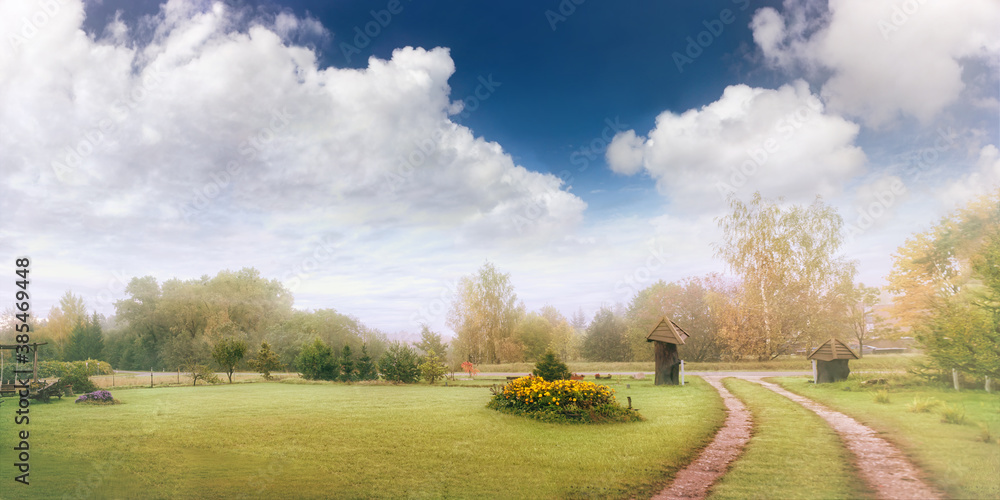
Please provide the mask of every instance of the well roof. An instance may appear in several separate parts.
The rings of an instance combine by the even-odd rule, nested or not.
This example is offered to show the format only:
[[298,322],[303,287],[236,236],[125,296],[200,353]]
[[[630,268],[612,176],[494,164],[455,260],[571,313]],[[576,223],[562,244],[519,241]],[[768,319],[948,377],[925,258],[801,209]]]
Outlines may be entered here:
[[656,341],[674,344],[684,344],[689,335],[674,322],[663,317],[650,331],[646,338],[648,342]]
[[814,359],[822,361],[830,361],[836,359],[859,359],[858,355],[843,342],[835,338],[831,338],[812,351],[806,359]]

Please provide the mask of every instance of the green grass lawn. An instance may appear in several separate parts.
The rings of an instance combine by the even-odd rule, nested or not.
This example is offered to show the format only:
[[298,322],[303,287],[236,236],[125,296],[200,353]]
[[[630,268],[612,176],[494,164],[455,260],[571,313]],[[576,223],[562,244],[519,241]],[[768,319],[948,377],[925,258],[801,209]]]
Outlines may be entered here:
[[[775,381],[789,390],[810,398],[851,416],[879,432],[880,436],[894,443],[930,476],[931,481],[953,498],[1000,498],[1000,403],[1000,395],[976,391],[955,392],[951,390],[922,387],[889,388],[890,404],[875,403],[872,390],[859,390],[854,376],[845,382],[815,385],[802,378],[776,378]],[[967,423],[962,425],[943,423],[937,410],[926,413],[913,413],[907,409],[915,397],[936,399],[952,406],[965,408]],[[983,442],[983,431],[979,424],[988,426],[991,436],[990,442]]]
[[[640,423],[604,425],[555,425],[498,413],[484,407],[491,395],[485,387],[465,387],[270,383],[118,390],[112,393],[125,404],[113,406],[74,405],[72,398],[31,406],[31,486],[15,485],[13,466],[2,466],[3,498],[211,498],[364,498],[368,497],[459,498],[609,498],[646,497],[658,490],[709,441],[725,417],[720,397],[701,379],[692,378],[686,387],[654,387],[649,380],[616,387],[622,404],[628,395],[648,420]],[[13,437],[11,398],[0,409],[4,444]],[[11,446],[0,448],[0,464],[13,463]]]
[[872,494],[858,477],[851,454],[843,445],[838,435],[817,415],[782,396],[751,382],[730,378],[723,380],[726,388],[745,403],[752,413],[754,424],[753,434],[741,457],[730,466],[730,471],[711,489],[709,497],[713,499],[742,499],[761,498],[805,499],[872,498]]

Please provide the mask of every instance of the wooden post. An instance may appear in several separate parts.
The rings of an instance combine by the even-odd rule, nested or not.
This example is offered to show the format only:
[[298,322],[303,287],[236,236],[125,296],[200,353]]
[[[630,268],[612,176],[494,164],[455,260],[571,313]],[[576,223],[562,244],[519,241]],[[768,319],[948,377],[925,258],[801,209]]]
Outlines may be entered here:
[[952,371],[954,388],[956,391],[960,391],[959,378],[958,373],[956,369],[953,369]]
[[115,375],[116,371],[114,370],[113,369],[112,378],[112,386],[115,387]]
[[38,347],[37,343],[35,343],[33,351],[34,351],[33,372],[33,377],[35,382],[39,381],[38,380],[38,376],[37,372],[38,366],[38,360],[37,351]]
[[684,366],[684,362],[682,359],[680,362],[680,384],[682,387],[685,383],[685,378],[684,380],[685,375]]
[[813,359],[812,361],[811,359],[812,364],[813,382],[814,384],[819,382],[818,381],[818,380],[817,360]]
[[179,380],[179,368],[178,366],[177,373],[177,381],[178,385],[180,383]]
[[150,379],[150,388],[153,388],[153,369],[151,366]]
[[991,380],[989,376],[985,376],[985,391],[988,393],[992,392],[991,391]]

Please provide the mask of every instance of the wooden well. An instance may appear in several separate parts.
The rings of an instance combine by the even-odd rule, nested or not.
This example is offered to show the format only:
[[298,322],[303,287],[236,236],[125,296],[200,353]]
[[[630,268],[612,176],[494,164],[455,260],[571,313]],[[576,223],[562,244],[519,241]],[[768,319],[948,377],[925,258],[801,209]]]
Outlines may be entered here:
[[680,371],[681,361],[676,346],[684,344],[689,335],[674,322],[663,317],[651,330],[646,338],[648,342],[654,342],[655,376],[654,385],[678,385],[680,381]]
[[831,338],[812,351],[808,358],[813,361],[814,383],[827,383],[846,380],[850,372],[848,362],[852,359],[859,359],[858,355],[843,342],[838,339]]

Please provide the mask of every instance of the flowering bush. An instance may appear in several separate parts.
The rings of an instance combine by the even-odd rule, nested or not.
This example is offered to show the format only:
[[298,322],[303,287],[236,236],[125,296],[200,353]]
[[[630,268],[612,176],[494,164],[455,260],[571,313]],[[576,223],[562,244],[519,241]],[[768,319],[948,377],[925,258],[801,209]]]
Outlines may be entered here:
[[576,421],[587,422],[616,421],[637,421],[643,419],[634,409],[619,407],[614,396],[614,390],[606,386],[579,380],[563,380],[547,381],[541,377],[527,376],[510,381],[500,391],[496,391],[494,397],[487,406],[502,412],[520,414],[548,421]]
[[107,404],[115,404],[120,403],[112,397],[111,393],[105,390],[99,390],[89,393],[80,395],[76,400],[75,403],[79,403],[84,402],[84,403]]

